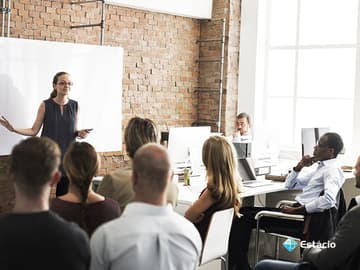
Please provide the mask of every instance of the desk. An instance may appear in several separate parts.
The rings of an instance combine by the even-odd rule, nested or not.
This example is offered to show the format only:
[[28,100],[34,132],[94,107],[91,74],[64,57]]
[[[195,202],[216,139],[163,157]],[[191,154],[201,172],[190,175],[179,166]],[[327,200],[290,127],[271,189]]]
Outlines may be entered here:
[[[191,177],[190,182],[191,186],[184,186],[182,182],[178,183],[179,192],[178,197],[178,204],[175,211],[181,214],[184,214],[187,209],[191,204],[197,200],[199,196],[201,191],[206,187],[206,183],[205,176],[199,176],[197,177]],[[269,185],[266,185],[258,187],[241,187],[243,192],[239,193],[241,198],[246,198],[251,197],[262,194],[287,190],[284,186],[284,182],[277,182],[269,180],[263,180],[265,181],[269,181]],[[258,177],[259,181],[262,177]]]
[[[190,182],[191,186],[184,186],[182,181],[178,183],[179,192],[178,197],[178,204],[175,210],[180,214],[184,214],[187,209],[191,204],[197,200],[199,196],[201,191],[206,187],[206,183],[205,176],[201,175],[203,176],[191,177]],[[247,198],[259,195],[267,194],[282,191],[289,191],[289,195],[287,196],[283,193],[275,194],[271,196],[270,200],[266,199],[266,205],[272,205],[272,200],[277,202],[282,199],[288,199],[293,200],[295,195],[294,190],[289,190],[284,186],[284,182],[280,182],[268,180],[264,180],[269,182],[271,184],[267,185],[258,187],[242,187],[242,193],[240,193],[240,198]],[[347,202],[349,202],[351,197],[353,197],[352,193],[349,197],[347,190],[354,190],[354,177],[352,173],[346,172],[344,173],[346,181],[345,182],[343,188]],[[256,179],[260,180],[264,179],[261,175]],[[279,194],[281,194],[281,198],[279,198]],[[355,192],[358,194],[358,191]]]

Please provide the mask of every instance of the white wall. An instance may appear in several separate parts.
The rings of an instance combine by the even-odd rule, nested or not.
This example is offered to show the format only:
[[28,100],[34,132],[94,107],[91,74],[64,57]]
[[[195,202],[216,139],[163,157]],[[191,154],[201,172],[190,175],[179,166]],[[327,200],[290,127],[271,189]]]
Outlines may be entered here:
[[124,6],[132,8],[157,12],[187,17],[203,19],[210,19],[212,14],[212,0],[183,0],[179,1],[171,0],[110,0],[104,2],[111,4]]
[[[69,97],[78,101],[80,109],[79,129],[90,128],[94,129],[88,137],[87,141],[95,146],[97,151],[112,151],[121,150],[122,143],[121,134],[123,49],[119,47],[113,47],[42,41],[6,38],[0,38],[0,114],[6,117],[17,128],[30,128],[34,122],[38,108],[41,102],[49,97],[52,87],[53,76],[60,71],[70,72],[74,83]],[[0,126],[0,155],[6,155],[10,153],[13,146],[24,137],[11,132]]]

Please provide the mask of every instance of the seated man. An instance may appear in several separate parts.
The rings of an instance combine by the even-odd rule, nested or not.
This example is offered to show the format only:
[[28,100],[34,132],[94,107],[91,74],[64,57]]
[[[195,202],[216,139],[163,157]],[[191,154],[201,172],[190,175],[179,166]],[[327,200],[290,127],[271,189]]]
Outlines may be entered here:
[[[131,177],[131,164],[118,169],[111,174],[105,175],[101,183],[96,191],[103,196],[111,198],[118,202],[122,210],[125,208],[126,204],[132,200],[134,196],[134,192],[132,188]],[[154,143],[158,142],[158,132],[155,124],[151,119],[137,117],[133,117],[129,122],[125,130],[124,139],[128,156],[129,156],[132,160],[138,148],[147,143],[154,142]],[[166,194],[167,202],[172,204],[175,207],[177,203],[178,191],[176,183],[171,182],[168,186]]]
[[[231,250],[229,260],[233,262],[232,257],[236,260],[238,260],[237,265],[242,265],[242,269],[248,268],[247,257],[248,246],[252,229],[256,227],[255,216],[260,210],[269,210],[280,211],[291,214],[313,214],[314,220],[319,216],[314,214],[330,209],[336,209],[337,205],[337,195],[345,180],[343,173],[336,159],[338,154],[343,149],[343,142],[340,136],[336,133],[326,133],[320,139],[318,143],[314,148],[314,157],[305,156],[297,165],[288,176],[285,182],[285,186],[290,189],[302,189],[302,193],[296,197],[297,205],[284,207],[284,209],[251,207],[245,207],[240,210],[243,217],[235,221],[232,234],[230,238],[230,249],[240,250],[238,256],[231,256]],[[284,228],[288,234],[290,229],[290,234],[302,237],[307,237],[309,241],[316,240],[326,241],[333,235],[336,224],[325,222],[321,224],[310,223],[310,227],[314,227],[318,230],[318,234],[313,233],[303,236],[304,225],[297,222],[291,221],[267,219],[263,224],[267,228]],[[317,167],[313,166],[313,170],[307,173],[299,173],[303,168],[311,165],[315,162],[319,162]]]
[[3,216],[0,220],[0,269],[29,269],[46,270],[50,269],[69,270],[87,270],[90,264],[90,252],[87,234],[75,224],[67,222],[57,215],[49,211],[49,198],[51,186],[56,184],[60,178],[59,166],[61,157],[60,150],[56,143],[45,137],[31,137],[21,142],[13,148],[10,161],[9,176],[14,183],[15,195],[15,205],[12,213]]
[[122,216],[101,226],[96,230],[91,239],[91,249],[92,255],[91,270],[113,270],[118,269],[137,270],[141,269],[154,270],[164,269],[169,270],[177,270],[196,269],[202,246],[200,235],[192,223],[173,211],[171,206],[166,206],[166,188],[172,180],[172,175],[170,161],[166,150],[162,145],[150,143],[139,148],[135,154],[133,161],[133,168],[132,183],[135,194],[133,201],[127,204]]
[[233,136],[233,142],[251,142],[251,138],[250,129],[251,126],[250,117],[247,113],[243,112],[239,114],[238,114],[236,118],[236,130]]

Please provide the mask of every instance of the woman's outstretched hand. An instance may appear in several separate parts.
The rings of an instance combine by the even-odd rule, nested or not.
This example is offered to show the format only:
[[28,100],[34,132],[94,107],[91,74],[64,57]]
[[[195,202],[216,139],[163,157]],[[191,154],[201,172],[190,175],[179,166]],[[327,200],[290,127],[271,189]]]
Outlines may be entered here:
[[87,136],[93,129],[81,129],[83,130],[79,130],[78,133],[78,137],[82,139],[86,138]]
[[14,128],[7,119],[3,116],[1,116],[0,120],[0,124],[10,131],[13,132],[14,132]]

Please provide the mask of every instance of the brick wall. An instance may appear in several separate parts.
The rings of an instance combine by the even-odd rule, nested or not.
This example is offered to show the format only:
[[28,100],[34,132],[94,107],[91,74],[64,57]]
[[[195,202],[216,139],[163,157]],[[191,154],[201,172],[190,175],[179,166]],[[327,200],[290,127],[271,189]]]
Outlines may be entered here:
[[[219,51],[219,45],[209,44],[200,47],[196,40],[211,38],[219,35],[219,28],[212,22],[150,12],[110,5],[106,5],[105,16],[105,45],[124,47],[123,101],[122,99],[123,117],[123,129],[130,118],[136,115],[151,118],[158,124],[160,130],[164,130],[167,126],[190,126],[204,113],[212,120],[217,115],[218,95],[209,94],[206,99],[198,97],[197,87],[205,83],[211,85],[218,83],[216,79],[219,72],[218,64],[208,65],[199,64],[198,60],[200,56],[215,56]],[[91,44],[99,44],[100,38],[100,27],[70,29],[70,25],[100,23],[101,3],[96,3],[77,5],[72,5],[67,1],[41,0],[18,0],[12,1],[11,28],[11,37],[30,39]],[[236,55],[236,42],[232,43],[233,38],[228,36],[233,34],[235,27],[229,29],[229,19],[236,17],[229,14],[230,10],[235,10],[238,0],[214,0],[213,18],[227,18],[226,49],[224,75],[224,83],[223,108],[228,111],[222,113],[222,132],[232,131],[236,108],[232,105],[237,94],[237,68],[233,68]],[[0,213],[10,209],[13,198],[12,186],[8,182],[6,176],[6,167],[10,157],[0,157]],[[125,164],[128,159],[122,152],[101,153],[102,167],[100,174],[106,174]],[[227,49],[228,43],[233,47]],[[227,97],[229,91],[232,95]]]
[[[236,0],[215,0],[213,3],[213,18],[218,20],[203,20],[200,24],[200,40],[217,40],[212,42],[200,42],[199,54],[201,59],[208,59],[217,60],[221,55],[221,42],[217,41],[222,38],[222,21],[217,19],[225,19],[225,38],[223,76],[222,87],[221,118],[220,131],[226,135],[232,135],[235,127],[235,120],[237,112],[238,80],[238,65],[240,33],[240,1]],[[204,124],[217,122],[219,117],[219,110],[220,96],[218,91],[220,84],[220,74],[221,66],[220,62],[206,62],[199,63],[199,77],[198,106],[198,116]],[[213,131],[217,131],[217,126],[213,123]]]

